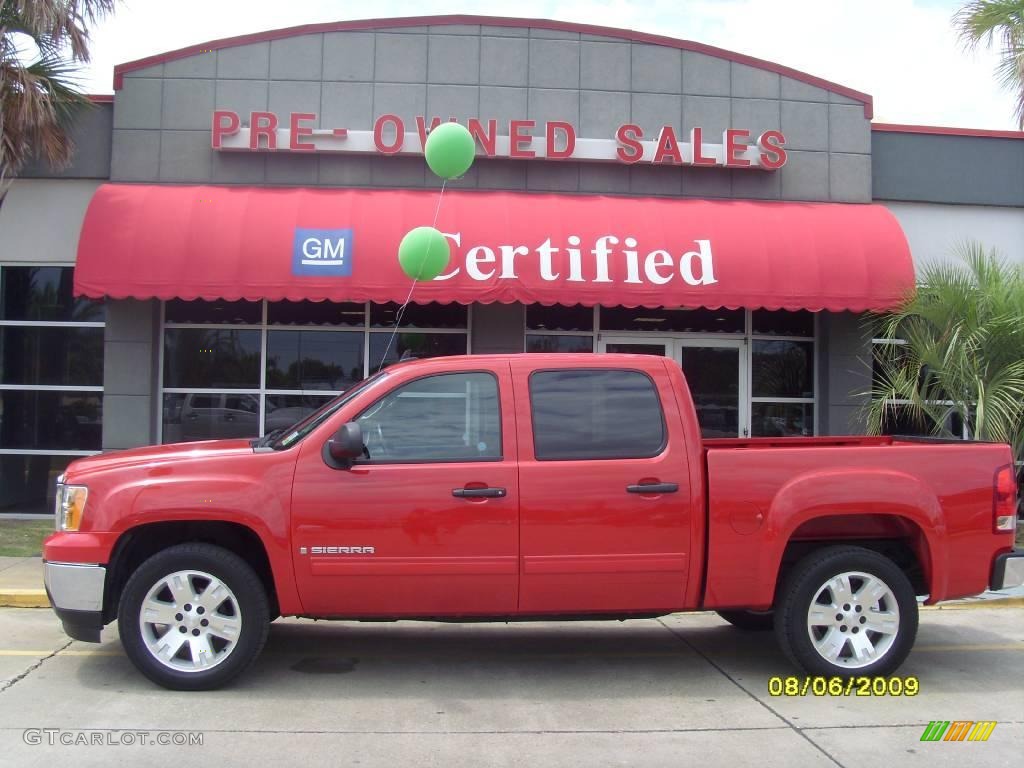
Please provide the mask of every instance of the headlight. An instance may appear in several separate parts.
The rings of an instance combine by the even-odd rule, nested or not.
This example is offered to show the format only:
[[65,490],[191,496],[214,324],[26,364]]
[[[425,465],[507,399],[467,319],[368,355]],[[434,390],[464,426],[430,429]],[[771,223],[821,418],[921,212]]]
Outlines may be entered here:
[[89,489],[84,486],[66,485],[58,483],[56,489],[56,531],[78,531],[81,523]]

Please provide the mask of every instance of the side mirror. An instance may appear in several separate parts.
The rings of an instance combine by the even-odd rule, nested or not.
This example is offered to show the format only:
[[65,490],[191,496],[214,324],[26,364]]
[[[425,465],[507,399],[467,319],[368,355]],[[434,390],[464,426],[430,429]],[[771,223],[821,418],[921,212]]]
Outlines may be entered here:
[[350,467],[353,460],[364,455],[364,444],[360,425],[355,422],[348,422],[341,426],[335,434],[325,445],[323,451],[323,458],[328,465],[338,469]]

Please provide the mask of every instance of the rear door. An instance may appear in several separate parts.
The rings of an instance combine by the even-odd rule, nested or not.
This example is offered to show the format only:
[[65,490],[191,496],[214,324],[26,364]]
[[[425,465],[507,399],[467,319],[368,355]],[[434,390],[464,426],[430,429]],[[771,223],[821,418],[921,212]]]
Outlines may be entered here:
[[663,359],[611,365],[600,359],[592,368],[566,367],[538,368],[527,359],[512,362],[517,407],[520,460],[521,569],[519,611],[524,614],[598,612],[661,611],[683,608],[691,546],[690,536],[691,510],[688,463],[679,415]]

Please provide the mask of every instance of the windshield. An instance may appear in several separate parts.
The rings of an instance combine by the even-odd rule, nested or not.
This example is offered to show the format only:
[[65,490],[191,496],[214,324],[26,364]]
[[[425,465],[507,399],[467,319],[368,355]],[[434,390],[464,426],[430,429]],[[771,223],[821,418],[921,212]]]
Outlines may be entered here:
[[372,385],[384,379],[388,375],[385,371],[378,373],[362,381],[344,392],[336,398],[330,401],[317,410],[309,414],[286,430],[282,430],[279,434],[284,435],[268,444],[276,450],[287,449],[302,439],[334,414],[338,409],[357,395]]

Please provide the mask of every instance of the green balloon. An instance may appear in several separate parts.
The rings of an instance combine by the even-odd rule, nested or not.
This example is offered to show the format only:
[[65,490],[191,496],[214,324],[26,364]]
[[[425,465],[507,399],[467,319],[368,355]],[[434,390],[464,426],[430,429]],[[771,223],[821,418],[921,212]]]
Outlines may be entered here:
[[425,144],[424,151],[427,164],[436,175],[444,179],[452,179],[464,175],[469,169],[474,161],[476,148],[474,140],[467,128],[457,123],[445,122],[430,131]]
[[423,226],[411,230],[403,238],[399,246],[398,257],[401,268],[407,276],[415,280],[426,281],[432,280],[444,272],[448,265],[450,256],[450,249],[448,241],[440,231],[432,227]]

